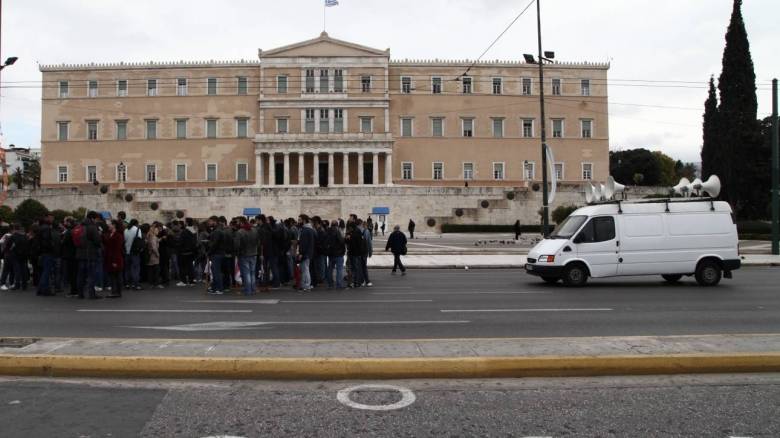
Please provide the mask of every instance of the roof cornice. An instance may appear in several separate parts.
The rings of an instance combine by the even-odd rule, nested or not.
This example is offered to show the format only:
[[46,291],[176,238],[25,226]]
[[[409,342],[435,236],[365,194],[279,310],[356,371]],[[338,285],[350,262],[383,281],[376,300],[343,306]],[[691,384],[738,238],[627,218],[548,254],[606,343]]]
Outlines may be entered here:
[[390,49],[381,50],[342,40],[330,37],[324,30],[318,37],[304,41],[276,48],[265,51],[261,49],[258,50],[258,54],[259,58],[274,57],[283,52],[321,42],[329,42],[335,44],[370,53],[372,55],[362,55],[365,56],[372,56],[390,57]]
[[[470,67],[516,67],[520,66],[535,67],[538,64],[527,63],[522,60],[485,60],[475,61],[466,59],[462,60],[430,59],[390,59],[390,66],[424,66],[428,67],[432,66],[469,68]],[[584,68],[601,69],[609,69],[611,63],[587,62],[589,61],[577,62],[556,61],[552,63],[544,64],[548,68],[569,68],[580,69]]]
[[231,61],[219,61],[215,60],[203,61],[169,61],[157,62],[153,61],[147,62],[127,62],[103,63],[69,64],[64,63],[60,64],[41,64],[38,69],[42,72],[71,71],[88,70],[130,70],[153,69],[192,68],[245,67],[255,67],[260,65],[259,61],[242,60]]

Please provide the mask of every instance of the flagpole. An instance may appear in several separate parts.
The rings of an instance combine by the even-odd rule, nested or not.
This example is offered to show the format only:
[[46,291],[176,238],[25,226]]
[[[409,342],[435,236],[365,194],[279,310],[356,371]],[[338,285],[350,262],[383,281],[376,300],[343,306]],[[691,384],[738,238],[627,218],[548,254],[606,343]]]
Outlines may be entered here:
[[326,15],[327,5],[324,1],[323,4],[323,32],[327,31],[326,30]]

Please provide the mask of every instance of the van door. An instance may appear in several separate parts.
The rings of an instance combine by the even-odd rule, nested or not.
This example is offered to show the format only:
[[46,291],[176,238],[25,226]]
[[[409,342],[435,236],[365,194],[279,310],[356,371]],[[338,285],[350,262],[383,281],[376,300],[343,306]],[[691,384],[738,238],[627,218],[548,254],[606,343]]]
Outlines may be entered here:
[[613,216],[597,216],[591,218],[581,229],[573,241],[576,246],[576,250],[578,257],[584,260],[589,264],[592,277],[601,277],[617,275],[617,271],[619,252],[619,243],[617,239],[616,224]]

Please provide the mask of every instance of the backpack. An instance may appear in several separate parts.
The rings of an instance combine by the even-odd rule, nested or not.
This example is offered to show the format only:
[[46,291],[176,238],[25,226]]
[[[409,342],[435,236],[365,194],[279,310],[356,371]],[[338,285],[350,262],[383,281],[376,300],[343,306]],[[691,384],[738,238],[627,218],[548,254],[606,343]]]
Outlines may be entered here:
[[79,248],[83,246],[84,242],[85,227],[81,224],[78,224],[72,229],[71,234],[71,238],[73,243],[75,247]]
[[131,245],[130,252],[131,255],[140,255],[145,248],[145,244],[144,240],[140,236],[140,232],[138,229],[134,238]]

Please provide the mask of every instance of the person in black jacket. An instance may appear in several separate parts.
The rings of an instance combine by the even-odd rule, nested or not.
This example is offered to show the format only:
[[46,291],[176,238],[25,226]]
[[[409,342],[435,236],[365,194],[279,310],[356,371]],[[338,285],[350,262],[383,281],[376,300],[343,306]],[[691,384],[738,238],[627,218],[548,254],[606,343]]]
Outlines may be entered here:
[[61,254],[64,274],[62,278],[67,279],[69,287],[69,292],[67,296],[72,298],[78,296],[77,280],[78,266],[76,255],[76,248],[73,242],[72,234],[72,230],[75,225],[74,220],[71,216],[65,219],[65,230],[62,235],[61,246]]
[[211,265],[211,285],[208,291],[210,294],[221,295],[225,289],[225,284],[230,284],[223,281],[222,269],[223,261],[226,255],[225,249],[226,241],[230,242],[230,240],[217,216],[212,216],[208,222],[208,227],[210,232],[208,246],[208,254]]
[[[79,298],[84,298],[84,289],[86,285],[88,295],[90,299],[98,299],[103,297],[96,294],[95,285],[99,252],[102,245],[102,238],[95,221],[98,217],[98,212],[90,211],[81,225],[81,232],[79,241],[74,243],[76,246],[76,257],[78,261],[78,271],[77,286]],[[75,226],[72,232],[75,232]]]
[[414,231],[416,226],[415,222],[411,219],[410,218],[408,225],[408,230],[410,235],[410,239],[414,239]]
[[179,245],[178,262],[179,266],[180,280],[177,286],[193,286],[195,281],[194,270],[194,262],[198,247],[197,232],[193,218],[186,218],[185,225],[180,234],[179,241]]
[[407,240],[405,235],[400,230],[400,226],[396,225],[393,231],[388,238],[385,251],[391,251],[394,257],[394,263],[392,271],[392,275],[396,273],[397,269],[401,269],[402,275],[405,275],[406,269],[401,260],[401,255],[405,255],[407,251]]
[[334,269],[335,271],[335,288],[342,289],[345,287],[344,282],[344,256],[346,252],[345,240],[339,229],[339,221],[333,220],[326,232],[326,250],[328,257],[328,267],[326,279],[327,279],[328,288],[334,288]]
[[362,231],[359,230],[355,222],[349,222],[347,225],[347,230],[345,238],[350,266],[350,272],[352,276],[350,287],[359,288],[363,282],[362,271],[362,258],[365,247]]
[[38,284],[37,295],[49,296],[53,294],[51,288],[51,281],[54,275],[55,263],[56,258],[59,257],[60,247],[60,235],[53,227],[53,215],[47,215],[41,222],[37,232],[39,256],[39,262],[41,267],[39,280]]
[[29,278],[29,274],[27,264],[27,258],[29,257],[30,249],[29,239],[19,223],[13,225],[13,231],[10,240],[11,247],[10,249],[11,261],[14,273],[14,286],[11,290],[26,290]]
[[314,256],[316,241],[316,233],[307,215],[301,215],[300,218],[302,225],[298,242],[298,256],[297,260],[300,264],[301,278],[301,290],[305,292],[312,290],[312,281],[310,271],[310,264]]

